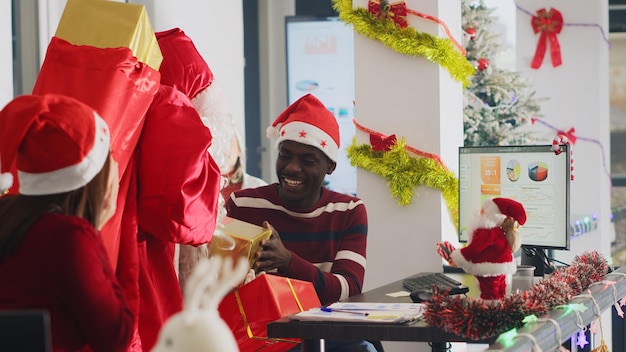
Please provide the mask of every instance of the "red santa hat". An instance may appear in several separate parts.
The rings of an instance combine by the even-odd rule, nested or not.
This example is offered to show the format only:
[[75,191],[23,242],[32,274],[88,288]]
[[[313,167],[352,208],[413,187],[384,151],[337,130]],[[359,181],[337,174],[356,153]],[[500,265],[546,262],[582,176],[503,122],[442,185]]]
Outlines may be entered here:
[[323,152],[332,160],[336,162],[340,143],[339,127],[335,117],[324,105],[321,101],[311,94],[306,94],[290,105],[281,113],[267,130],[267,137],[271,139],[276,138],[275,144],[277,147],[281,141],[289,140],[313,146],[319,149]]
[[173,87],[182,92],[191,100],[201,117],[212,117],[227,113],[227,100],[221,88],[214,79],[214,75],[209,66],[197,49],[190,37],[186,35],[179,27],[155,33],[163,58],[159,71],[161,75],[161,83]]
[[508,198],[494,198],[484,202],[483,207],[486,213],[493,214],[501,214],[507,217],[511,217],[519,223],[519,225],[523,225],[526,221],[526,213],[524,208],[522,204],[512,199]]
[[167,85],[174,87],[192,99],[200,92],[211,85],[214,79],[213,74],[208,65],[199,53],[191,39],[179,28],[172,29],[155,33],[163,58],[159,71],[161,74],[161,83]]
[[25,195],[43,195],[61,193],[75,190],[87,184],[102,168],[109,154],[110,144],[110,133],[106,123],[95,111],[80,101],[61,95],[50,94],[41,96],[33,95],[20,96],[6,105],[0,113],[0,169],[4,172],[0,188],[5,190],[11,187],[13,179],[9,171],[17,169],[17,175],[19,182],[19,193]]

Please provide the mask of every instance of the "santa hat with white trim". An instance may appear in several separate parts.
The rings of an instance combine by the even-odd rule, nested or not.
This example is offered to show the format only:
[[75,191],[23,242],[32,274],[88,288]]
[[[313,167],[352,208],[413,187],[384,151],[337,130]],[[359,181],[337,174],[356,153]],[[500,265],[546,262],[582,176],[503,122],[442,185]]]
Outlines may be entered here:
[[110,143],[110,132],[104,120],[88,106],[74,98],[53,94],[39,96],[35,95],[25,95],[15,98],[0,111],[0,171],[4,172],[0,189],[5,190],[12,186],[13,179],[8,171],[17,170],[19,185],[19,193],[25,195],[44,195],[62,193],[78,189],[92,180],[100,171],[109,155]]
[[309,93],[300,98],[289,106],[281,113],[267,130],[267,137],[271,139],[276,138],[275,146],[278,147],[281,141],[290,140],[316,147],[326,154],[332,161],[336,162],[340,143],[339,127],[336,119],[332,112],[317,98],[313,95]]
[[507,198],[495,198],[486,200],[483,204],[483,210],[488,214],[501,217],[501,221],[506,217],[511,217],[520,224],[518,225],[524,225],[526,221],[526,213],[523,205],[515,200]]

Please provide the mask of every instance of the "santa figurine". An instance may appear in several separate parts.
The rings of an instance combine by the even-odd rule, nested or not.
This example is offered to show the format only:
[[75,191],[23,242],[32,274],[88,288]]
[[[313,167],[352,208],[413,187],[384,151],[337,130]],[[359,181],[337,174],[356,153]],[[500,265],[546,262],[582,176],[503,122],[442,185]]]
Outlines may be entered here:
[[449,242],[438,243],[438,253],[453,266],[460,267],[466,272],[475,276],[478,282],[482,299],[489,300],[496,300],[502,298],[506,295],[507,276],[515,273],[517,266],[512,256],[521,246],[519,227],[526,222],[526,213],[522,204],[512,199],[506,198],[494,198],[484,201],[480,211],[467,226],[469,238],[467,246],[457,249]]

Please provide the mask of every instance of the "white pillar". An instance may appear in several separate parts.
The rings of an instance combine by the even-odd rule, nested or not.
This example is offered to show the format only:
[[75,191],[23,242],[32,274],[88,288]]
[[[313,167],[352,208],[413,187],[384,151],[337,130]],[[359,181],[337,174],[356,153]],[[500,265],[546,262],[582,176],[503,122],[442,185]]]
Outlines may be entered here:
[[[355,33],[355,74],[356,118],[358,123],[385,135],[395,134],[399,138],[406,138],[407,145],[428,153],[439,155],[448,168],[456,174],[459,146],[463,144],[462,123],[462,88],[460,83],[452,78],[449,71],[423,57],[413,57],[399,53],[377,41]],[[436,251],[436,245],[443,237],[450,240],[456,240],[456,230],[440,191],[423,186],[415,188],[411,205],[402,207],[392,195],[385,179],[366,170],[357,169],[357,195],[364,200],[368,210],[369,228],[365,290],[420,272],[431,271],[442,271],[442,262]],[[439,18],[449,27],[457,41],[461,42],[461,10],[460,1],[414,1],[407,1],[408,8]],[[419,31],[444,38],[446,32],[436,23],[416,16],[408,15],[410,25]],[[369,135],[357,130],[357,143],[369,143]],[[367,0],[353,1],[354,7],[367,7]]]

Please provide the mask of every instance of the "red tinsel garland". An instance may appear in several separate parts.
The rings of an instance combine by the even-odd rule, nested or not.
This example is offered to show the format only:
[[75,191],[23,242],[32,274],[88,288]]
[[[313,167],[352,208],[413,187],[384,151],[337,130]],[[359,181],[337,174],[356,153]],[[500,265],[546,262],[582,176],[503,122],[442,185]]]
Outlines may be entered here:
[[598,252],[590,251],[576,257],[570,266],[561,268],[553,272],[550,276],[535,284],[527,291],[511,294],[497,301],[486,301],[479,298],[470,298],[460,295],[449,296],[435,288],[432,299],[428,302],[424,314],[425,321],[430,325],[439,327],[443,330],[471,340],[484,340],[498,335],[506,331],[523,326],[523,319],[527,316],[532,314],[540,316],[560,305],[568,303],[574,296],[578,295],[592,283],[600,281],[608,272],[608,263]]

